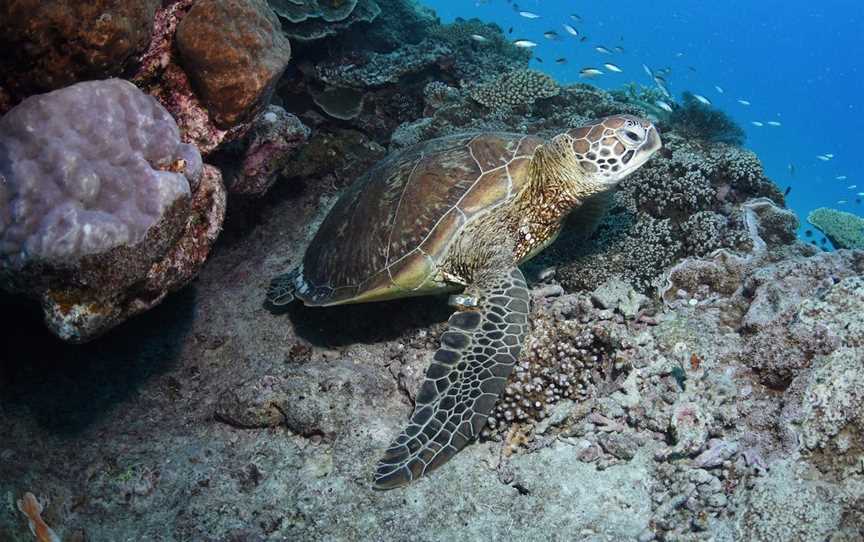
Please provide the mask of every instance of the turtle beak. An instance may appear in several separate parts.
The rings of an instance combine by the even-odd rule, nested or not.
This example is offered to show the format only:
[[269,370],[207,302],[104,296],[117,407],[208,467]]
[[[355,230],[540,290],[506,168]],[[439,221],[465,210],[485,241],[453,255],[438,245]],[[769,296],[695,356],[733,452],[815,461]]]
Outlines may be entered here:
[[642,150],[649,155],[652,155],[658,150],[662,147],[662,142],[659,133],[658,129],[652,125],[649,130],[645,143]]

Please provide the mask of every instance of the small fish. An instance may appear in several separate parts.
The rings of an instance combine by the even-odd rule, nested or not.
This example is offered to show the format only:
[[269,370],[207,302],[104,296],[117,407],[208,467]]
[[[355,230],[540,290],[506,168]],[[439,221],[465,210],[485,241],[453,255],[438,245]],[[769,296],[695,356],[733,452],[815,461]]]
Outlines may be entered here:
[[478,34],[473,34],[469,37],[471,37],[471,39],[479,43],[489,42],[488,38]]
[[525,18],[530,19],[537,19],[541,16],[537,14],[529,11],[519,11],[519,15]]
[[782,126],[782,125],[780,122],[776,121],[767,121],[766,124],[777,127]]
[[834,154],[830,153],[825,153],[825,157],[826,155],[829,159],[833,159],[834,158]]
[[859,192],[855,195],[860,196],[864,196],[864,192]]
[[857,186],[856,184],[852,184],[847,187],[847,189],[853,190],[857,188]]
[[[861,199],[860,198],[856,198],[855,201],[856,204],[860,204],[861,203]],[[860,194],[863,196],[864,196],[864,193]]]
[[787,166],[790,176],[794,176],[795,174],[795,168],[794,164],[791,163]]
[[41,542],[60,542],[60,538],[46,523],[41,516],[43,508],[36,498],[32,493],[28,492],[24,494],[23,499],[17,500],[17,506],[20,512],[27,517],[30,530],[37,541]]
[[645,64],[643,64],[642,67],[646,74],[653,79],[654,78],[654,74],[650,68]]
[[537,46],[538,44],[532,41],[525,39],[519,39],[514,41],[513,40],[513,45],[520,48],[532,48]]
[[843,205],[841,204],[846,204],[847,202],[847,200],[838,200],[837,203]]
[[588,36],[584,36],[583,34],[583,36],[579,38],[580,43],[583,43],[587,41],[588,40]]
[[688,68],[690,71],[695,73],[697,71],[695,67],[691,66],[688,66]]
[[793,187],[789,186],[785,189],[784,194],[784,196],[788,196],[790,193]]
[[567,59],[563,57],[559,58],[558,57],[555,61],[556,64],[565,64],[567,63]]
[[811,237],[813,233],[812,230],[808,229],[806,230],[805,231],[805,236],[810,237]]
[[697,94],[693,94],[693,97],[698,101],[705,105],[712,105],[710,101],[705,97],[701,95]]
[[604,66],[606,69],[612,72],[618,73],[622,73],[623,71],[621,68],[614,64],[610,63],[605,63]]
[[847,176],[845,175],[835,176],[836,181],[837,180],[846,180],[847,178]]
[[684,53],[682,52],[678,52],[675,54],[676,58],[680,58],[684,56]]
[[750,123],[754,126],[758,127],[762,127],[765,125],[761,122],[759,121],[753,121]]
[[534,57],[534,60],[539,63],[543,63],[543,62],[542,58],[538,57]]
[[508,28],[508,34],[512,34],[513,30],[513,27],[512,26]]
[[824,245],[825,243],[826,245],[826,237],[825,239],[824,237],[820,239],[820,243]]
[[656,100],[655,103],[658,107],[668,112],[673,112],[673,109],[670,104],[662,100]]
[[607,48],[603,46],[596,46],[595,49],[598,52],[602,54],[612,54],[612,51]]
[[578,31],[575,28],[568,24],[565,23],[562,25],[566,32],[575,37],[578,37],[579,35]]
[[724,90],[722,87],[714,85],[716,90],[719,94],[724,94]]
[[820,154],[815,157],[825,162],[829,162],[831,161],[831,157],[826,154]]
[[613,51],[620,54],[625,52],[624,48],[620,46],[615,46],[614,48],[613,46]]
[[742,105],[746,106],[750,106],[751,104],[751,102],[747,100],[741,99],[736,100]]
[[581,22],[582,21],[582,17],[577,14],[573,13],[575,14],[570,14],[569,17],[573,20],[577,22]]
[[601,70],[594,68],[587,67],[580,70],[580,77],[587,78],[594,78],[604,73]]
[[546,39],[553,40],[553,41],[559,39],[559,35],[554,31],[548,31],[543,34]]

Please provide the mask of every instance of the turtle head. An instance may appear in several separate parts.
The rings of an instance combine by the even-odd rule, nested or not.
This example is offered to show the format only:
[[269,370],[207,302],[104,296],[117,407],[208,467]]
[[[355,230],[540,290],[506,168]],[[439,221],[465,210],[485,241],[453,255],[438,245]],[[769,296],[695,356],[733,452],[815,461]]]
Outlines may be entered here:
[[576,159],[583,170],[587,181],[599,184],[607,188],[613,187],[647,161],[662,145],[657,129],[650,121],[631,115],[614,115],[597,120],[585,126],[565,132],[572,140],[572,147]]

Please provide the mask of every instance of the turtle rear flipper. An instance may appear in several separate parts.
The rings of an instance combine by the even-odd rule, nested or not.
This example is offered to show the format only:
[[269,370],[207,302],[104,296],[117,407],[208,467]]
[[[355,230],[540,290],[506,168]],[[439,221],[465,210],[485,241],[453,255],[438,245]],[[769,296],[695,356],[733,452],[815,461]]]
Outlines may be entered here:
[[482,274],[465,292],[465,297],[477,303],[463,303],[448,321],[448,330],[441,336],[441,346],[435,355],[416,398],[415,410],[408,425],[386,451],[376,468],[374,479],[376,489],[389,489],[405,485],[442,465],[478,436],[503,390],[521,349],[528,328],[529,294],[524,277],[516,266],[499,272]]
[[289,304],[295,299],[295,293],[297,281],[300,274],[300,268],[296,268],[291,271],[277,276],[272,279],[267,290],[266,298],[268,303],[274,306],[281,306]]

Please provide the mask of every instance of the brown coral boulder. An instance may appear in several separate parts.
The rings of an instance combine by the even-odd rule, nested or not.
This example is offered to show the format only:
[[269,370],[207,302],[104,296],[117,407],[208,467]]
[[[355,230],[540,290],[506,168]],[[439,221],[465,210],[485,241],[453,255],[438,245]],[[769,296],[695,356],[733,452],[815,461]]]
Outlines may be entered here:
[[60,88],[82,80],[104,78],[122,74],[133,66],[137,55],[147,47],[151,36],[154,13],[160,0],[145,0],[133,2],[114,0],[92,0],[85,2],[70,0],[58,0],[47,2],[40,0],[7,0],[0,3],[0,51],[0,86],[19,100],[30,95]]
[[248,121],[266,105],[276,84],[291,56],[290,44],[282,34],[278,18],[263,0],[202,0],[197,2],[178,25],[176,39],[180,60],[191,79],[197,93],[205,104],[219,127],[226,128]]

